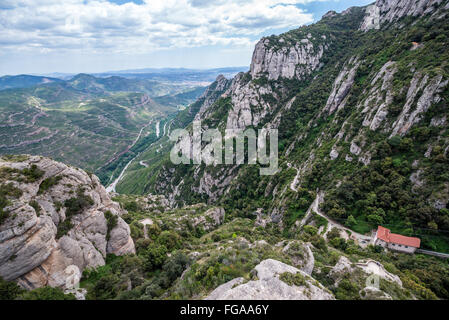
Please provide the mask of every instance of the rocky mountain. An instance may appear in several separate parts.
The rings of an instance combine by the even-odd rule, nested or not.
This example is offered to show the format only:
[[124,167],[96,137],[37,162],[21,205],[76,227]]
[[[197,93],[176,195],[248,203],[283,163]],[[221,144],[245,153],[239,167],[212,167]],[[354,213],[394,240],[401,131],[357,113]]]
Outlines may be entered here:
[[[67,279],[75,272],[80,276],[82,271],[87,268],[93,268],[104,265],[107,254],[121,255],[135,252],[134,243],[130,235],[130,228],[120,216],[124,213],[119,204],[112,201],[96,176],[90,175],[83,171],[46,158],[35,156],[0,157],[0,277],[8,281],[15,280],[24,288],[31,289],[44,286],[61,287],[65,288]],[[67,268],[72,268],[69,273]]]
[[[263,38],[256,44],[249,72],[237,74],[221,96],[211,96],[204,113],[196,106],[188,111],[202,122],[203,128],[238,129],[267,127],[279,129],[279,144],[280,168],[274,176],[263,177],[258,174],[257,166],[235,165],[172,165],[167,158],[152,168],[146,179],[135,182],[132,193],[149,192],[166,195],[172,202],[181,205],[201,201],[226,204],[228,209],[238,210],[247,215],[257,211],[290,231],[305,216],[318,190],[325,193],[322,206],[325,214],[361,233],[368,233],[378,224],[383,223],[400,233],[420,235],[426,248],[448,251],[447,237],[437,229],[449,230],[447,181],[443,178],[449,171],[447,156],[449,145],[447,137],[448,69],[447,65],[448,25],[446,21],[449,5],[447,1],[421,0],[412,5],[409,1],[378,1],[371,6],[350,8],[341,13],[329,12],[319,22],[280,35]],[[124,187],[136,179],[130,170],[121,183]],[[163,142],[158,150],[170,151],[169,142]]]
[[[420,237],[422,249],[449,253],[449,161],[448,156],[449,48],[449,0],[378,0],[370,6],[350,8],[340,13],[329,11],[319,22],[260,40],[255,47],[250,69],[230,79],[220,75],[187,109],[157,120],[147,141],[137,140],[125,162],[112,168],[121,175],[111,199],[95,176],[48,159],[34,156],[3,156],[0,165],[0,276],[28,288],[46,285],[64,286],[63,269],[72,264],[84,271],[81,283],[88,299],[339,299],[346,300],[377,299],[448,299],[449,293],[447,261],[419,253],[412,255],[386,251],[372,242],[371,231],[381,224],[395,233]],[[225,129],[270,128],[279,130],[279,166],[274,175],[260,175],[259,170],[264,165],[216,165],[172,164],[168,157],[175,142],[169,140],[170,131],[179,128],[193,131],[193,120],[201,120],[203,130],[216,127],[222,134]],[[75,85],[81,88],[92,78],[81,76]],[[131,114],[140,114],[140,103],[130,105]],[[113,84],[96,84],[102,88]]]

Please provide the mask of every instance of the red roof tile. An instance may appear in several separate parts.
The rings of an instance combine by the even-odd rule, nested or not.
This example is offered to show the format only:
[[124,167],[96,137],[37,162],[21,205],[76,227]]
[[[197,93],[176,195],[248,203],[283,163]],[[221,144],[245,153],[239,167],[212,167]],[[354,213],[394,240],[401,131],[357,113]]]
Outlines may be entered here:
[[386,242],[390,242],[389,238],[390,234],[390,230],[381,226],[378,226],[377,237],[382,240]]
[[420,239],[415,237],[407,237],[402,235],[391,233],[390,230],[381,226],[378,226],[377,237],[378,238],[388,243],[392,243],[419,248],[420,246]]

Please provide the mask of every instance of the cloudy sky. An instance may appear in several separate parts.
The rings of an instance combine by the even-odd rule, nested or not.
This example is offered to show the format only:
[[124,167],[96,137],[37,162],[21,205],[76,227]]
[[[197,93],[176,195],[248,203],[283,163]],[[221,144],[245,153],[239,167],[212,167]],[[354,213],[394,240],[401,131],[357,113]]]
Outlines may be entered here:
[[153,67],[172,67],[205,68],[249,65],[255,42],[262,36],[280,33],[319,20],[323,14],[330,10],[341,11],[351,6],[368,4],[375,0],[62,0],[0,0],[0,74],[67,72],[71,73],[94,72]]

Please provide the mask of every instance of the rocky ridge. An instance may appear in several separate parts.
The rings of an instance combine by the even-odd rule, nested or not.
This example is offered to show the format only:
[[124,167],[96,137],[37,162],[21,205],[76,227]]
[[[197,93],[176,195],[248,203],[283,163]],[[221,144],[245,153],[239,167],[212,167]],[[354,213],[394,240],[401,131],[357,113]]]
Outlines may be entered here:
[[2,213],[4,218],[0,225],[0,276],[6,280],[15,280],[27,290],[43,286],[64,287],[72,272],[66,272],[70,265],[80,274],[85,268],[93,268],[105,264],[106,253],[121,255],[135,252],[133,240],[131,239],[129,226],[119,217],[123,212],[119,204],[112,201],[96,176],[88,174],[82,170],[40,156],[16,156],[12,158],[1,157],[0,161],[1,185],[20,191],[13,196],[9,196]]

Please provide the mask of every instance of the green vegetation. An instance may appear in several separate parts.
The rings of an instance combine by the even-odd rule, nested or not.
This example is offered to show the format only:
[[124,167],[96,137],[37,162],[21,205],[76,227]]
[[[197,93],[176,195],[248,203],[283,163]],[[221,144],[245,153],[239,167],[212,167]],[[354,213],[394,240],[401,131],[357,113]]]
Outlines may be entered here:
[[283,272],[279,277],[280,280],[286,283],[291,286],[293,285],[298,286],[302,286],[306,285],[306,280],[304,276],[299,272],[298,272],[295,274],[288,272]]
[[24,292],[24,289],[23,289],[14,282],[8,282],[4,280],[0,277],[0,300],[14,300]]
[[111,231],[116,227],[118,222],[118,218],[117,215],[112,214],[110,211],[106,211],[105,214],[104,213],[107,223],[107,231],[106,240],[109,241]]
[[12,183],[8,183],[10,184],[0,184],[0,224],[1,224],[8,218],[9,214],[9,212],[5,209],[11,202],[10,203],[10,198],[18,198],[23,195],[22,194],[23,192],[19,189],[15,187]]
[[[306,258],[302,244],[308,242],[313,244],[312,250],[315,260],[315,267],[312,276],[339,299],[362,299],[360,292],[364,289],[368,274],[359,269],[344,274],[337,284],[328,274],[331,269],[343,255],[355,262],[365,259],[373,259],[383,264],[388,271],[399,276],[404,285],[404,289],[394,283],[380,279],[381,290],[395,299],[410,299],[413,295],[420,299],[439,298],[449,298],[449,283],[444,279],[449,279],[447,261],[423,255],[411,255],[388,252],[377,252],[373,246],[363,249],[350,240],[339,239],[339,234],[334,228],[328,235],[329,242],[318,234],[314,226],[308,225],[286,239],[276,224],[269,224],[264,228],[255,225],[254,220],[233,217],[233,212],[227,212],[225,223],[199,235],[181,217],[191,212],[193,217],[199,217],[207,211],[208,207],[198,205],[175,209],[166,208],[164,213],[156,209],[142,209],[144,197],[120,196],[114,200],[119,200],[122,206],[129,203],[136,210],[123,217],[132,226],[137,224],[142,218],[151,218],[153,225],[147,225],[148,239],[141,233],[134,238],[136,246],[136,254],[119,257],[112,255],[108,255],[105,266],[84,271],[80,286],[88,290],[88,299],[202,299],[218,286],[238,277],[243,277],[246,281],[258,279],[254,267],[262,261],[270,258],[298,267],[295,263]],[[313,279],[298,273],[285,273],[280,275],[280,279],[289,285],[305,286],[309,279],[313,285],[317,284]],[[265,240],[266,244],[255,244],[260,240]],[[287,251],[283,247],[292,240]]]
[[76,300],[75,296],[72,294],[64,294],[64,292],[59,288],[45,287],[41,287],[43,288],[39,288],[29,291],[25,292],[17,297],[17,300]]
[[[81,214],[84,210],[92,206],[94,203],[93,199],[89,196],[84,194],[84,190],[80,188],[77,191],[77,197],[67,199],[64,203],[66,210],[65,215],[66,213],[66,219],[57,226],[57,231],[56,238],[58,239],[67,234],[73,227],[71,220],[71,218],[75,215]],[[109,219],[108,221],[108,227],[109,225]]]
[[41,182],[40,186],[39,187],[38,194],[41,194],[45,192],[51,188],[59,182],[62,178],[62,176],[54,176],[47,178]]

